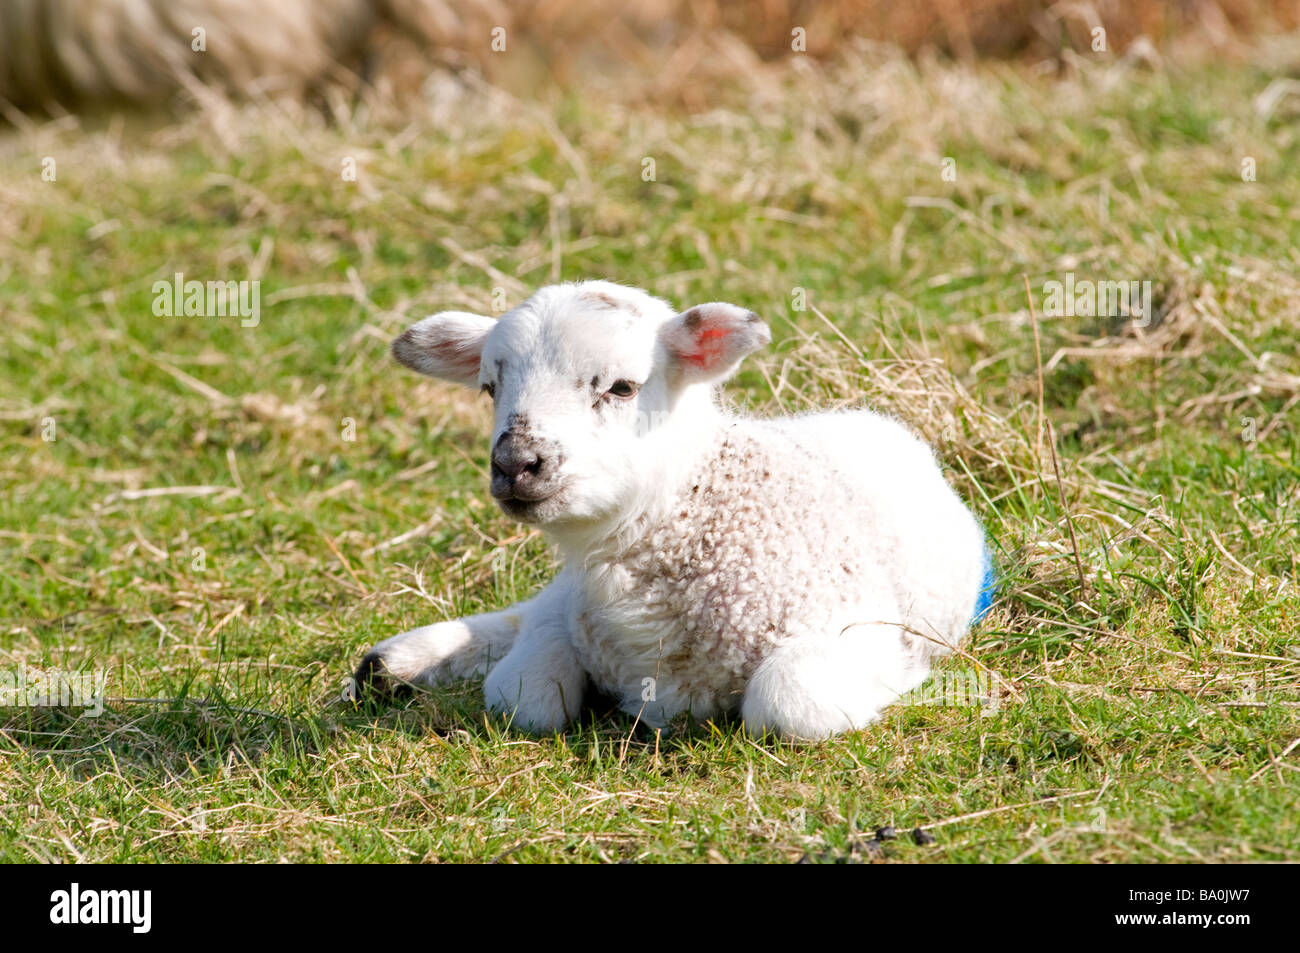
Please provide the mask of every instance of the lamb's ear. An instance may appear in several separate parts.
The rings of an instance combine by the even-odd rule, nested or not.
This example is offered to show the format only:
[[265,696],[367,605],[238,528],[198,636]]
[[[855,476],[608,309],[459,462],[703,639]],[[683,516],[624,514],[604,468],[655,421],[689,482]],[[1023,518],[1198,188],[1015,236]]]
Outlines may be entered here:
[[667,352],[670,363],[670,371],[681,385],[722,380],[729,375],[746,355],[770,343],[771,331],[757,314],[727,303],[707,303],[692,307],[666,323],[660,331],[660,339]]
[[392,356],[402,364],[420,373],[472,387],[477,385],[482,351],[487,335],[495,324],[495,319],[470,313],[449,311],[436,314],[419,321],[396,338],[391,345]]

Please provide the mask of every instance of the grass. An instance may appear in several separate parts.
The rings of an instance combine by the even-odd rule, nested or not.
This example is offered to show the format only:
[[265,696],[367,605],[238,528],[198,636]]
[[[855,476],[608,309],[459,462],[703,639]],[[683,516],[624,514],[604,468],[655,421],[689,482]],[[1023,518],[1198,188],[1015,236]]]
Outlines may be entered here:
[[[182,120],[63,119],[7,132],[0,151],[0,672],[33,668],[106,672],[109,707],[98,719],[43,706],[0,710],[0,859],[7,861],[812,860],[1139,862],[1299,860],[1300,689],[1297,576],[1300,271],[1300,135],[1294,98],[1261,116],[1252,104],[1277,73],[1268,60],[1135,69],[1099,60],[1048,79],[1011,66],[916,63],[882,47],[859,47],[823,67],[800,60],[719,87],[712,112],[662,110],[612,89],[538,106],[467,81],[434,85],[427,113],[397,120],[370,102],[322,115],[281,105],[208,103]],[[660,737],[600,710],[557,737],[529,738],[484,713],[472,682],[388,708],[334,702],[362,651],[392,632],[525,598],[554,572],[544,540],[501,515],[485,497],[485,402],[392,366],[386,342],[417,316],[448,306],[490,311],[551,280],[607,276],[678,301],[734,300],[769,318],[778,343],[727,388],[737,404],[767,412],[868,401],[925,432],[995,540],[1003,586],[992,613],[943,674],[993,673],[997,706],[902,704],[869,729],[816,746],[751,741],[730,724],[680,725]],[[1153,324],[1043,315],[1043,284],[1077,278],[1152,281],[1159,309]],[[262,319],[154,316],[152,284],[179,272],[196,279],[260,279]],[[1039,453],[1039,375],[1022,274],[1036,296],[1048,430]],[[905,835],[868,849],[872,831],[889,824]],[[904,836],[918,825],[934,833],[932,846]],[[357,160],[357,182],[340,177],[344,157]],[[1242,181],[1243,157],[1255,158],[1257,181]]]

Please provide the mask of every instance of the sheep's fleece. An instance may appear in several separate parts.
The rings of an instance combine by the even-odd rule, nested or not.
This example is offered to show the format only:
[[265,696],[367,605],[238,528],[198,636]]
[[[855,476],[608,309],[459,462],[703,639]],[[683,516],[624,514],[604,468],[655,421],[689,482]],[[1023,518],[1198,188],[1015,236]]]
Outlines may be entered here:
[[396,360],[422,373],[480,388],[494,400],[491,493],[507,514],[540,527],[558,547],[565,566],[538,596],[507,609],[413,629],[376,645],[357,671],[356,686],[431,685],[482,674],[488,704],[531,732],[553,732],[577,715],[589,684],[615,698],[623,710],[656,727],[685,711],[700,719],[738,710],[748,732],[817,740],[864,725],[927,676],[930,659],[954,649],[988,602],[992,578],[982,528],[945,481],[930,449],[899,423],[862,409],[768,420],[737,417],[719,408],[714,391],[745,355],[770,342],[768,327],[753,313],[726,303],[701,304],[680,313],[644,292],[602,280],[547,286],[498,320],[461,312],[439,313],[414,325],[392,343]]

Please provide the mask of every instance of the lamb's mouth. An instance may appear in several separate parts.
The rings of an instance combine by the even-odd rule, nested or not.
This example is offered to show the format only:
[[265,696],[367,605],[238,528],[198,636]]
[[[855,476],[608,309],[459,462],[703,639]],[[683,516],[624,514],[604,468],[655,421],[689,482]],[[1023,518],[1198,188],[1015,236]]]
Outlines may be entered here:
[[544,504],[556,498],[558,491],[541,496],[523,496],[512,494],[504,496],[493,495],[497,503],[507,515],[520,520],[528,521],[537,517]]

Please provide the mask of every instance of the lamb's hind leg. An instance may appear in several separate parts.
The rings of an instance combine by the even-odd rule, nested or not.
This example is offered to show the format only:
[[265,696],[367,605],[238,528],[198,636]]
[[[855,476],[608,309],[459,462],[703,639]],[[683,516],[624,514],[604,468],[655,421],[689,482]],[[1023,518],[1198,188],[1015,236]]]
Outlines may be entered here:
[[747,731],[756,736],[768,732],[790,740],[821,740],[845,731],[861,728],[877,718],[882,709],[925,680],[928,667],[906,640],[900,625],[877,622],[853,625],[842,633],[795,639],[780,646],[761,663],[746,688],[740,710]]
[[513,646],[533,600],[528,600],[501,611],[481,614],[420,627],[391,637],[376,645],[364,656],[353,678],[354,686],[362,690],[392,691],[407,685],[440,685],[454,680],[486,674],[495,663],[507,655]]

